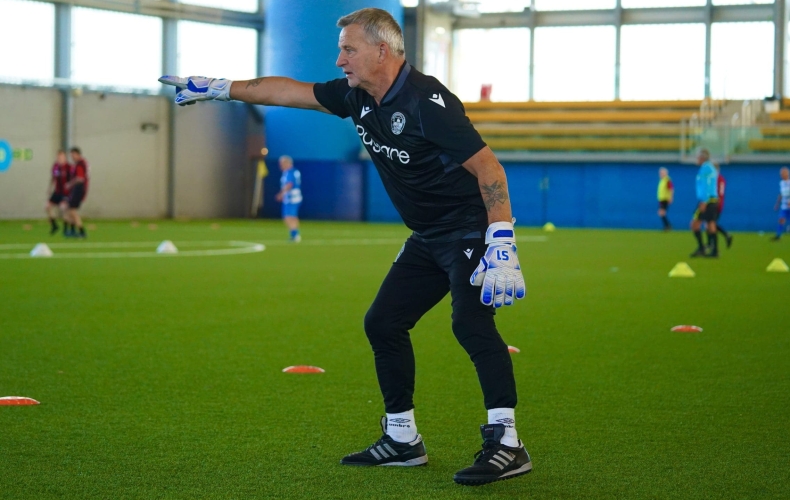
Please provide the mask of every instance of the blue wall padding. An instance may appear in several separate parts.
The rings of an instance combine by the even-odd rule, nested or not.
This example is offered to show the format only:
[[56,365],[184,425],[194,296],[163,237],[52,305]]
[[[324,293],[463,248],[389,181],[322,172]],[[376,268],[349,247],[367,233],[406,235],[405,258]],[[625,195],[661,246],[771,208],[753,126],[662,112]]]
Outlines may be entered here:
[[[559,226],[571,227],[623,228],[657,229],[662,226],[657,216],[656,190],[658,181],[657,169],[661,166],[668,167],[675,186],[675,203],[670,207],[669,218],[677,229],[686,229],[696,205],[695,186],[696,166],[674,164],[624,163],[505,163],[514,215],[519,226],[537,226],[549,221]],[[728,230],[773,231],[777,215],[773,208],[777,196],[780,164],[731,164],[723,166],[722,172],[727,181],[724,211],[721,222]],[[368,161],[366,179],[365,214],[368,221],[396,222],[401,220],[388,198],[375,168]],[[540,189],[548,184],[548,190]]]
[[[661,224],[656,214],[657,206],[656,193],[658,164],[592,163],[505,163],[514,213],[518,226],[538,226],[548,221],[562,227],[627,228],[658,229]],[[376,222],[401,222],[372,162],[297,161],[296,165],[302,173],[302,187],[305,199],[301,212],[302,218],[332,220],[364,220]],[[724,213],[721,222],[729,230],[770,231],[774,229],[777,215],[773,208],[778,191],[779,165],[772,164],[723,165],[723,173],[727,181]],[[695,166],[663,164],[668,167],[675,186],[675,203],[670,207],[669,216],[677,229],[685,229],[695,208]],[[280,217],[280,205],[273,200],[279,186],[279,171],[275,160],[267,163],[272,174],[267,179],[263,216]]]
[[[658,179],[657,172],[659,164],[569,164],[555,163],[551,164],[506,164],[515,215],[520,220],[529,221],[526,225],[535,225],[550,221],[559,226],[576,227],[640,228],[648,229],[661,227],[656,214],[657,207],[656,190]],[[772,210],[778,188],[778,165],[723,165],[722,173],[728,181],[722,224],[735,230],[763,230],[772,226],[775,215]],[[676,228],[686,228],[696,205],[695,190],[696,165],[667,165],[675,187],[675,203],[670,207],[669,215]],[[544,195],[546,208],[539,218],[523,208],[535,206],[535,200],[543,200]],[[548,177],[548,190],[540,191],[540,179],[536,184],[535,177]]]
[[[367,7],[376,7],[389,11],[400,24],[403,18],[403,9],[399,0],[303,0],[273,1],[266,1],[265,20],[265,76],[284,76],[307,82],[321,82],[343,77],[343,72],[334,65],[339,53],[337,45],[340,30],[336,25],[337,19],[356,10]],[[313,160],[356,161],[360,148],[360,143],[352,122],[318,112],[274,107],[266,107],[266,123],[267,145],[273,157],[287,154],[296,159]]]
[[395,209],[384,187],[380,177],[376,169],[371,161],[366,161],[365,166],[366,171],[365,180],[366,191],[365,200],[365,217],[367,221],[388,222],[402,222],[402,219]]
[[[295,160],[294,165],[301,172],[303,200],[299,217],[309,219],[359,221],[364,220],[364,165],[360,162],[346,163],[323,161],[303,161]],[[266,178],[264,193],[264,206],[261,216],[278,219],[281,215],[281,204],[275,201],[275,196],[279,189],[280,171],[276,160],[271,160],[266,163],[271,174]]]

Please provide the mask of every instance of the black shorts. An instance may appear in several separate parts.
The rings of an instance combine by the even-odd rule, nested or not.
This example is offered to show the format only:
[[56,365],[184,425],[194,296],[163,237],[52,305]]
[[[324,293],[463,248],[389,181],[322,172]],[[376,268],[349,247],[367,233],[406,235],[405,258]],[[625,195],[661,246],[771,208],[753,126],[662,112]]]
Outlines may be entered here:
[[661,201],[659,201],[659,209],[668,210],[669,206],[669,201],[665,200]]
[[698,208],[694,213],[693,220],[699,220],[705,222],[717,222],[719,215],[719,207],[717,202],[708,202],[705,209],[701,214]]
[[59,205],[61,202],[66,201],[66,195],[59,193],[54,193],[49,197],[49,202],[55,205]]
[[76,184],[71,190],[68,201],[69,203],[69,208],[75,209],[79,208],[84,199],[85,195],[85,188],[80,184]]

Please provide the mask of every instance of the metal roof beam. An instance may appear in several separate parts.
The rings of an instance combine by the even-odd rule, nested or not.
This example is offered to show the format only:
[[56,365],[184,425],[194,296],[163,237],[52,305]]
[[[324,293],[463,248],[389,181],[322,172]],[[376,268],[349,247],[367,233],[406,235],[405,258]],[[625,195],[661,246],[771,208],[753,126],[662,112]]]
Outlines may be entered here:
[[183,20],[226,25],[260,30],[264,30],[264,17],[262,12],[251,13],[211,8],[180,3],[155,0],[44,0],[56,4],[66,4],[74,6],[161,17],[167,19]]
[[[618,9],[607,10],[565,11],[534,11],[526,10],[522,12],[482,14],[478,17],[456,17],[454,21],[454,29],[479,28],[526,27],[616,25],[618,20]],[[708,7],[670,7],[659,8],[621,9],[621,24],[658,24],[705,23],[708,13]],[[773,21],[775,9],[774,5],[752,5],[710,6],[712,22],[730,22]]]

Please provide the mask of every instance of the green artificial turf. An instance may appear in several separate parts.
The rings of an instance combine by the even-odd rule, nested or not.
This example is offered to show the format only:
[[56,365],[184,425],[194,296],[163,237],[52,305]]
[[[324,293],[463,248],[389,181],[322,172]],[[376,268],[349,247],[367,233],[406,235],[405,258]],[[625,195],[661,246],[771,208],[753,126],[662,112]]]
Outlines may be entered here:
[[[233,240],[268,244],[264,253],[199,257],[0,259],[0,395],[23,395],[42,401],[38,407],[0,407],[0,498],[312,498],[410,499],[421,498],[786,498],[790,493],[790,273],[766,273],[766,265],[777,256],[790,263],[790,240],[771,244],[767,235],[735,234],[735,244],[716,261],[687,258],[695,243],[688,232],[560,230],[554,233],[518,228],[520,237],[547,237],[546,241],[522,241],[519,251],[529,290],[527,299],[497,314],[498,326],[506,342],[522,350],[513,356],[519,391],[517,430],[533,457],[534,471],[527,476],[478,488],[461,487],[452,482],[453,472],[470,464],[480,444],[478,425],[487,418],[473,366],[451,333],[447,299],[425,316],[413,332],[417,363],[416,417],[429,452],[430,465],[416,468],[347,468],[337,463],[344,454],[364,448],[379,437],[378,418],[384,412],[361,319],[408,231],[399,225],[304,223],[302,245],[285,245],[286,232],[279,222],[245,221],[156,222],[157,227],[98,221],[87,242],[152,242],[150,247],[102,249],[106,251],[150,251],[165,238],[186,250],[191,242],[207,242],[200,248],[218,248]],[[1,222],[0,245],[27,243],[25,249],[0,247],[0,254],[23,253],[37,242],[64,242],[48,235],[46,223]],[[669,279],[667,273],[677,261],[688,261],[698,275],[692,279]],[[318,365],[327,370],[321,375],[283,374],[281,368],[297,364]],[[669,332],[678,323],[703,326],[700,334]],[[54,248],[56,254],[95,251],[75,241],[70,248]]]

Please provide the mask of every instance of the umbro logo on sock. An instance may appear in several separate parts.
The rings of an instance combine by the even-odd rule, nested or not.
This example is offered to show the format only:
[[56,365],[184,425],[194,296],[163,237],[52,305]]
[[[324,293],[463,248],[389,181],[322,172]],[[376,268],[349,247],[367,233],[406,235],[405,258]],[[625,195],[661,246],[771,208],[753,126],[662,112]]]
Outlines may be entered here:
[[465,250],[464,251],[465,256],[466,255],[468,259],[471,259],[471,257],[473,253],[473,249],[467,249]]
[[401,423],[405,423],[410,422],[410,419],[400,418],[395,418],[393,419],[388,419],[388,423],[390,422]]
[[497,422],[503,424],[507,427],[512,427],[515,422],[515,420],[510,418],[503,418],[501,419],[497,419]]

